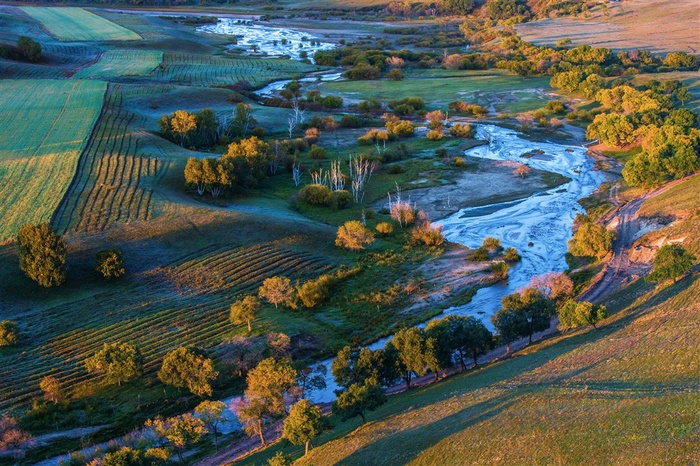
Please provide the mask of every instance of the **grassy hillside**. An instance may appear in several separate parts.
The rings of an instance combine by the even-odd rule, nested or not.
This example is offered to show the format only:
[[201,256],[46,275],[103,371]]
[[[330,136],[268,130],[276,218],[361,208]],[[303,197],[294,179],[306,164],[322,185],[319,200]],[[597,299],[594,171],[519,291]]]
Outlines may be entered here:
[[[639,464],[692,465],[700,456],[700,363],[697,351],[700,340],[700,303],[700,274],[696,272],[678,283],[656,285],[639,280],[609,298],[606,303],[612,314],[597,331],[591,328],[556,336],[516,354],[513,358],[447,379],[437,384],[390,398],[388,403],[368,416],[369,422],[363,426],[357,421],[342,423],[318,442],[323,444],[296,464],[322,465],[339,464],[562,464],[618,465]],[[644,215],[681,214],[700,209],[697,193],[700,174],[650,201],[642,209]],[[696,213],[653,235],[686,235],[685,246],[696,253],[700,250],[700,217]],[[245,464],[259,463],[283,447],[250,458]],[[285,446],[285,454],[300,455],[299,447]]]
[[104,53],[96,64],[80,70],[72,77],[77,78],[83,78],[132,76],[148,76],[162,61],[163,52],[157,51],[118,49],[108,51]]

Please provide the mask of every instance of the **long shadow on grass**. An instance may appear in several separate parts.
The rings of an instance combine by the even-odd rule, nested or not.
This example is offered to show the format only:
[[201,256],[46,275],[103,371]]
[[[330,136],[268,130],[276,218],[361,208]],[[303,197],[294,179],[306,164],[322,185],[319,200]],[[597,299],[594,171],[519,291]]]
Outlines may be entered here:
[[[447,379],[441,383],[399,395],[378,411],[374,419],[382,419],[412,409],[420,409],[454,396],[481,388],[493,386],[512,389],[492,399],[468,407],[431,423],[389,434],[364,447],[342,460],[339,464],[405,464],[420,453],[455,433],[490,419],[507,409],[523,394],[531,391],[530,387],[547,388],[568,385],[567,381],[591,369],[604,361],[596,361],[582,366],[578,365],[563,371],[562,375],[541,382],[508,384],[508,380],[521,376],[586,344],[590,344],[610,337],[637,319],[653,311],[656,306],[678,297],[682,292],[696,285],[700,277],[694,275],[658,292],[646,302],[627,310],[612,323],[595,330],[578,333],[549,345],[529,354],[517,355],[511,359]],[[659,387],[634,384],[609,384],[598,388],[644,391]]]

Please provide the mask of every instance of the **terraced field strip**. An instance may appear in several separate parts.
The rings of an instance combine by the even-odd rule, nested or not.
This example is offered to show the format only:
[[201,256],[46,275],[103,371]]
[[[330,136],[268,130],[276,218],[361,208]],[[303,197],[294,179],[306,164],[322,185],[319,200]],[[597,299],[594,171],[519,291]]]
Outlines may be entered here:
[[21,7],[22,11],[41,23],[45,29],[61,41],[121,41],[140,40],[141,36],[130,30],[118,25],[84,9],[75,7]]
[[118,50],[110,50],[104,53],[98,62],[75,73],[74,78],[93,78],[100,77],[105,78],[127,76],[147,76],[161,63],[163,56],[163,51],[140,50],[116,49]]
[[139,148],[141,139],[148,136],[129,127],[135,117],[121,106],[123,95],[121,85],[110,85],[104,107],[89,143],[80,158],[75,177],[66,195],[61,202],[53,218],[53,224],[60,233],[102,230],[115,223],[150,219],[152,214],[153,187],[165,173],[168,165],[155,156],[142,153]]
[[192,86],[208,86],[226,84],[232,85],[239,81],[244,80],[256,87],[260,87],[270,82],[317,70],[315,66],[292,60],[280,59],[234,58],[219,57],[181,53],[175,53],[165,52],[163,59],[163,63],[153,74],[154,78],[158,80]]
[[[229,305],[239,294],[255,292],[265,278],[282,275],[301,280],[319,275],[330,267],[322,257],[290,250],[271,242],[248,247],[205,249],[199,252],[199,257],[162,269],[139,281],[138,285],[114,289],[73,303],[61,305],[42,312],[41,322],[32,323],[27,330],[32,333],[34,346],[25,350],[21,355],[0,354],[0,410],[28,402],[39,394],[38,383],[47,374],[55,375],[66,386],[94,379],[83,368],[84,359],[94,353],[104,342],[127,341],[136,344],[144,354],[146,372],[152,374],[157,370],[165,354],[177,345],[202,344],[211,346],[244,328],[235,326],[229,322]],[[209,273],[225,280],[223,285],[200,280],[199,273]],[[85,312],[95,308],[96,301],[100,303],[99,310]]]
[[71,183],[82,151],[101,111],[106,83],[97,81],[69,80],[2,80],[0,84],[0,184],[0,241],[15,235],[22,224],[49,221]]

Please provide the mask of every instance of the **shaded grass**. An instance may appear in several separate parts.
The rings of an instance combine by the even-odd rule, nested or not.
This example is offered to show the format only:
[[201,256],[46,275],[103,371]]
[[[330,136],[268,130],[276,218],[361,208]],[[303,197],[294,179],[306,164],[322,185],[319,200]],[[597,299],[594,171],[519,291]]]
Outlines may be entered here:
[[89,67],[81,69],[72,76],[75,78],[93,78],[100,77],[105,78],[125,76],[145,76],[150,74],[162,61],[163,53],[158,51],[118,49],[105,52],[97,63]]

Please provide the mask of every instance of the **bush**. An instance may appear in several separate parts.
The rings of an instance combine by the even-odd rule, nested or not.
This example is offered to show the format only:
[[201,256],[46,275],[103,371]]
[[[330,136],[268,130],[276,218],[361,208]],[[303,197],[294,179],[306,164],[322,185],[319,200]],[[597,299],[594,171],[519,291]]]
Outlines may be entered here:
[[299,191],[299,195],[301,199],[310,204],[315,205],[326,205],[326,202],[330,193],[330,190],[327,186],[318,184],[310,184],[305,186]]
[[652,270],[646,279],[657,282],[667,280],[674,280],[690,271],[695,262],[696,258],[679,245],[673,244],[668,244],[661,247],[654,258],[652,265]]
[[489,270],[497,279],[501,280],[505,280],[509,278],[508,270],[509,272],[509,267],[507,263],[503,261],[498,261],[489,265]]
[[613,240],[615,236],[613,232],[608,231],[604,226],[588,222],[583,224],[577,229],[572,238],[568,243],[570,253],[575,256],[582,257],[594,257],[601,260],[611,249]]
[[403,73],[400,69],[396,68],[391,70],[390,70],[386,77],[389,79],[399,81],[403,79]]
[[320,136],[320,132],[318,128],[314,127],[311,127],[306,130],[304,135],[304,139],[307,143],[311,144],[315,144],[318,140]]
[[411,236],[414,241],[423,243],[425,245],[430,247],[444,245],[445,239],[442,233],[442,226],[432,226],[428,220],[415,227],[411,230]]
[[365,245],[371,244],[374,240],[374,237],[371,231],[358,221],[348,221],[338,228],[335,243],[334,245],[355,251],[364,249]]
[[516,262],[521,260],[521,256],[514,247],[510,247],[505,250],[504,256],[504,260],[508,262]]
[[573,300],[568,300],[559,308],[558,312],[560,324],[560,329],[565,330],[580,327],[586,325],[591,325],[595,328],[597,323],[607,317],[607,311],[605,305],[595,305],[585,301],[577,302]]
[[392,234],[394,229],[392,224],[388,222],[382,222],[377,224],[375,228],[378,233],[382,236],[387,236]]
[[352,195],[349,191],[345,190],[339,190],[330,192],[326,199],[326,205],[327,205],[336,209],[339,210],[343,209],[349,205],[353,200]]
[[125,274],[125,270],[123,266],[123,258],[121,252],[117,250],[104,250],[97,253],[95,269],[104,279],[117,278]]
[[413,135],[415,130],[413,123],[407,120],[400,120],[395,122],[389,121],[386,122],[386,127],[388,132],[394,134],[399,137],[408,137]]
[[0,322],[0,347],[16,345],[19,341],[19,331],[17,326],[15,322],[8,320]]
[[429,130],[426,135],[427,139],[431,140],[432,141],[437,141],[442,139],[444,135],[443,131],[441,130]]
[[330,292],[330,288],[336,283],[336,278],[330,275],[325,274],[314,280],[310,280],[297,287],[297,295],[302,305],[306,308],[313,308],[323,303],[328,297]]
[[411,207],[409,203],[405,202],[395,202],[391,204],[390,211],[390,215],[392,219],[399,223],[402,228],[412,225],[416,220],[416,214],[415,210]]
[[499,251],[503,249],[501,243],[501,242],[498,238],[490,237],[486,237],[482,242],[482,246],[480,246],[488,251]]
[[362,119],[354,115],[348,115],[343,115],[339,123],[339,126],[345,128],[358,128],[363,126],[363,122]]
[[331,95],[324,97],[321,99],[321,103],[324,107],[333,109],[340,108],[343,104],[343,100],[341,97],[335,96],[329,96]]
[[380,70],[378,67],[371,65],[358,65],[342,74],[346,77],[352,80],[373,80],[378,78],[380,74]]
[[314,144],[314,145],[311,146],[311,149],[308,154],[310,158],[315,159],[325,159],[326,157],[326,153],[325,149]]
[[478,262],[482,262],[487,261],[489,257],[489,253],[487,249],[481,247],[471,251],[470,252],[467,258],[471,261]]
[[451,127],[449,128],[449,132],[451,136],[459,138],[473,138],[475,134],[475,129],[471,125],[464,123],[456,123]]
[[37,225],[22,225],[19,231],[17,241],[19,253],[20,267],[27,277],[37,282],[41,287],[48,288],[62,284],[65,280],[66,246],[64,241],[52,228],[48,222]]
[[42,51],[41,45],[37,42],[28,37],[24,36],[20,36],[17,43],[17,48],[20,53],[28,60],[32,62],[37,62],[41,59]]

